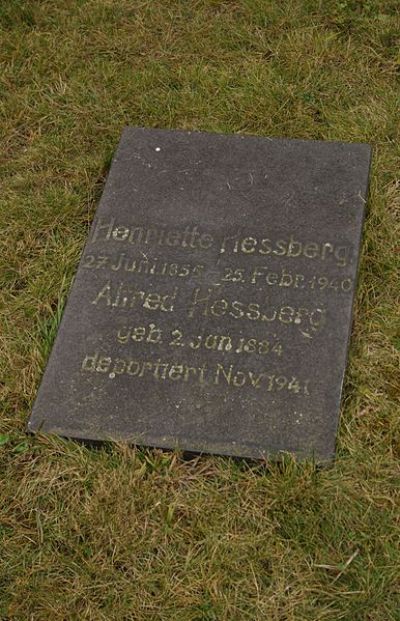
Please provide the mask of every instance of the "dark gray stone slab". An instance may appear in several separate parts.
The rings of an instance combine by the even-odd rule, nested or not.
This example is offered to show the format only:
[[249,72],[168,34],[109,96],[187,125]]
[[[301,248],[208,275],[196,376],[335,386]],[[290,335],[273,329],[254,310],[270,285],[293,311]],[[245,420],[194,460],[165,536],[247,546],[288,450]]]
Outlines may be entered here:
[[345,370],[370,159],[370,147],[365,145],[128,128],[123,133],[68,301],[54,347],[44,375],[29,424],[29,430],[50,432],[73,438],[96,440],[125,440],[144,445],[258,458],[280,455],[283,450],[325,461],[334,455],[342,385]]

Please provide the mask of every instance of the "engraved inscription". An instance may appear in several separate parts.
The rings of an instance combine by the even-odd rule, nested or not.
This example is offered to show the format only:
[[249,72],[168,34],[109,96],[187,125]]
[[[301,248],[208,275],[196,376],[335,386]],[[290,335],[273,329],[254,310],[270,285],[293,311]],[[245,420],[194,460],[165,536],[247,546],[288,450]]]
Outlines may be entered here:
[[[310,291],[311,301],[316,294],[343,296],[353,289],[353,280],[342,272],[352,259],[352,251],[348,245],[328,241],[320,242],[301,239],[295,235],[279,236],[235,233],[219,237],[196,225],[171,228],[166,225],[145,226],[123,224],[112,218],[98,220],[93,229],[90,243],[102,242],[102,252],[92,251],[83,256],[82,268],[107,275],[90,302],[95,307],[123,314],[129,319],[115,331],[115,339],[124,352],[136,351],[133,358],[125,355],[118,358],[97,353],[87,355],[82,363],[82,371],[102,374],[112,379],[122,375],[139,379],[150,377],[157,381],[181,381],[225,387],[263,389],[266,393],[286,390],[302,398],[309,395],[309,379],[300,379],[301,373],[294,375],[285,372],[285,359],[291,348],[291,340],[283,346],[281,337],[275,332],[289,329],[295,337],[305,340],[314,338],[326,328],[328,318],[324,297],[314,304],[297,297],[304,291]],[[226,362],[229,360],[280,361],[281,368],[258,371],[241,368],[240,364]],[[132,320],[138,311],[150,312],[170,317],[170,325],[159,324],[158,320],[136,324]],[[198,333],[174,321],[177,312],[191,323],[200,320],[210,327]],[[208,363],[194,365],[180,355],[207,355]],[[288,291],[291,297],[280,304],[269,293],[277,290]],[[222,329],[226,320],[237,322],[241,327],[239,333]],[[202,261],[202,253],[214,255],[214,270],[206,269],[207,260]],[[315,266],[315,273],[296,268],[308,260]],[[265,327],[266,333],[251,334],[251,325]],[[177,355],[175,362],[163,358],[165,351]],[[174,260],[168,258],[168,247],[175,249]],[[195,252],[196,258],[185,259],[184,252]],[[104,252],[104,242],[109,243],[110,252]],[[330,265],[329,276],[322,268]],[[290,265],[278,264],[290,259]],[[145,357],[146,350],[151,357]]]
[[[99,220],[93,230],[91,244],[99,241],[124,243],[141,250],[135,257],[128,252],[86,254],[82,261],[85,269],[107,271],[110,277],[101,285],[91,303],[97,307],[110,309],[114,312],[125,311],[132,315],[139,309],[172,314],[183,313],[188,320],[203,318],[216,325],[227,319],[245,323],[263,324],[267,327],[294,328],[302,338],[311,339],[326,327],[327,311],[323,301],[316,305],[293,302],[281,304],[271,302],[268,293],[273,287],[295,292],[305,290],[341,294],[349,292],[353,285],[352,278],[341,276],[340,269],[346,267],[351,258],[350,247],[340,244],[299,240],[293,234],[283,238],[239,234],[227,235],[221,239],[197,226],[172,229],[164,225],[147,227],[121,224],[112,219]],[[287,390],[305,397],[309,395],[309,381],[270,369],[257,373],[236,365],[220,362],[195,366],[186,361],[168,362],[161,357],[150,359],[105,356],[97,353],[85,356],[81,370],[105,374],[112,379],[122,374],[141,379],[150,376],[156,380],[208,383],[218,386],[263,388],[266,392]],[[126,324],[116,330],[116,339],[120,346],[142,352],[145,346],[154,354],[156,348],[183,353],[196,352],[261,360],[266,357],[279,360],[286,356],[280,338],[269,330],[265,337],[240,334],[229,334],[220,329],[195,334],[176,325],[167,329],[151,322],[142,325]],[[171,260],[158,254],[168,247],[201,253],[217,250],[216,267],[221,256],[238,256],[250,261],[252,257],[267,257],[269,262],[261,264],[225,265],[215,272],[207,274],[204,261]],[[274,259],[313,260],[321,264],[331,262],[339,270],[336,278],[319,273],[307,277],[302,271],[273,264]],[[144,287],[135,283],[135,279],[142,276],[176,280],[176,286]],[[257,294],[254,299],[243,297],[245,285]],[[159,249],[157,256],[149,256],[146,247]],[[200,283],[193,285],[179,285],[188,280]],[[206,287],[201,282],[208,277],[209,283]]]
[[194,336],[186,335],[181,328],[175,328],[167,332],[166,339],[164,337],[163,330],[153,323],[147,325],[123,327],[119,329],[116,336],[118,343],[124,345],[135,343],[155,344],[160,345],[166,342],[169,347],[182,347],[195,351],[203,349],[210,351],[237,354],[254,354],[263,356],[272,354],[281,357],[283,350],[281,342],[275,337],[259,340],[258,338],[233,336],[225,334],[215,334],[205,333]]
[[180,310],[185,309],[187,318],[192,319],[198,316],[206,317],[212,319],[227,317],[239,320],[269,324],[276,323],[295,328],[304,336],[310,338],[315,334],[322,330],[326,322],[326,310],[323,306],[319,307],[305,307],[286,305],[271,305],[266,298],[262,303],[237,299],[233,299],[229,296],[220,297],[220,287],[195,287],[187,298],[187,292],[175,287],[167,293],[143,290],[132,286],[123,281],[116,283],[108,280],[101,288],[91,303],[96,306],[112,309],[116,308],[130,311],[141,307],[146,310],[173,313],[177,302]]
[[159,358],[154,360],[133,358],[115,358],[110,355],[100,355],[99,351],[85,356],[82,362],[82,371],[103,374],[110,379],[114,379],[118,376],[126,375],[132,378],[151,378],[157,381],[177,381],[230,386],[236,388],[247,388],[272,392],[288,391],[296,395],[309,397],[310,393],[310,380],[271,372],[274,369],[267,369],[263,371],[251,371],[232,364],[226,365],[218,363],[213,367],[204,362],[201,366],[193,366],[186,362],[179,361],[169,362]]
[[123,281],[115,284],[109,279],[100,290],[92,301],[93,305],[101,305],[112,308],[116,307],[124,309],[132,309],[140,306],[148,310],[154,311],[171,312],[174,310],[174,304],[178,291],[176,286],[171,293],[163,294],[151,291],[145,291],[127,285]]
[[271,271],[267,265],[260,265],[251,270],[244,268],[237,268],[225,267],[221,283],[248,283],[252,285],[260,285],[275,286],[287,288],[304,289],[306,288],[339,292],[348,292],[352,286],[352,280],[349,278],[331,278],[321,275],[314,275],[308,280],[304,274],[293,272],[283,268],[278,271]]
[[248,302],[228,297],[217,297],[220,289],[214,288],[207,288],[195,287],[188,308],[188,317],[192,318],[198,315],[211,318],[228,316],[237,320],[246,320],[254,322],[272,323],[276,322],[284,325],[297,327],[302,334],[310,338],[322,329],[326,321],[326,308],[300,307],[287,305],[277,306],[268,304],[268,300],[261,304],[257,302]]
[[[198,226],[170,227],[163,225],[148,226],[122,224],[112,218],[98,220],[93,230],[90,242],[117,243],[127,249],[122,252],[93,252],[85,254],[82,265],[85,269],[109,273],[109,278],[101,284],[90,304],[116,312],[126,312],[134,317],[138,309],[174,316],[177,312],[185,314],[187,320],[203,319],[220,328],[194,333],[176,324],[166,329],[153,322],[137,325],[128,323],[116,330],[116,342],[126,350],[135,349],[142,354],[145,347],[154,354],[159,349],[160,357],[152,359],[104,356],[99,353],[88,354],[82,362],[82,371],[96,372],[113,379],[120,375],[138,378],[151,377],[155,380],[205,383],[234,388],[250,387],[270,392],[286,390],[302,397],[309,396],[309,380],[269,369],[257,372],[220,361],[214,364],[191,365],[188,361],[177,360],[172,363],[162,358],[162,351],[195,353],[238,358],[284,360],[286,354],[280,338],[270,329],[275,326],[281,329],[295,329],[301,338],[311,339],[324,330],[327,322],[327,309],[322,301],[315,305],[294,300],[279,304],[269,299],[269,291],[276,290],[322,292],[331,295],[344,295],[353,289],[353,280],[340,272],[350,263],[352,255],[350,246],[338,243],[302,240],[294,235],[282,236],[234,233],[220,238]],[[237,321],[241,325],[265,325],[268,330],[266,336],[227,333],[221,328],[225,319]],[[293,267],[296,261],[307,260],[320,265],[333,265],[338,273],[334,276],[318,271],[311,275]],[[200,262],[176,257],[172,261],[162,254],[169,248],[189,252],[196,251]],[[216,270],[208,273],[200,254],[214,253]],[[158,279],[159,286],[144,287],[134,280],[143,277]],[[246,261],[241,264],[218,266],[221,258]],[[277,265],[276,261],[289,260],[292,266]],[[150,256],[148,249],[156,249],[157,256]],[[164,287],[168,281],[175,281],[176,285]],[[257,262],[257,257],[267,259],[264,263]],[[129,253],[129,247],[136,249],[136,254]]]
[[151,227],[140,226],[134,226],[116,223],[115,217],[108,220],[104,220],[99,218],[92,232],[91,241],[93,243],[99,240],[103,241],[110,241],[125,242],[132,245],[137,245],[180,248],[191,250],[198,249],[208,249],[214,244],[214,240],[213,236],[206,232],[199,230],[199,226],[187,226],[183,229],[170,229],[163,225]]
[[111,255],[103,254],[94,255],[90,254],[85,255],[82,266],[87,269],[107,269],[113,272],[126,272],[134,274],[140,274],[173,278],[187,278],[191,276],[198,277],[203,273],[204,268],[204,264],[197,264],[178,262],[168,262],[158,258],[133,258],[122,253],[115,258]]
[[322,261],[331,261],[339,267],[345,267],[349,259],[349,249],[348,247],[327,242],[320,243],[316,242],[306,242],[298,240],[291,234],[289,238],[283,239],[273,240],[272,236],[267,238],[256,236],[247,236],[243,237],[235,235],[224,237],[220,249],[220,253],[227,253],[249,255],[258,254],[264,256],[271,255],[277,257],[295,258],[304,257],[308,259],[316,259]]
[[218,254],[226,254],[248,256],[256,255],[295,259],[302,258],[324,262],[330,262],[338,267],[343,268],[347,266],[351,258],[350,247],[329,241],[321,242],[297,239],[294,235],[276,239],[271,235],[267,236],[234,234],[225,236],[220,242],[215,236],[201,229],[197,226],[187,226],[182,229],[170,229],[163,225],[148,227],[142,225],[132,226],[117,223],[115,218],[104,220],[100,218],[93,229],[90,242],[94,243],[98,241],[107,242],[119,242],[138,247],[164,247],[179,248],[189,251],[195,250],[204,251],[217,247]]
[[[258,287],[263,286],[267,289],[272,286],[299,289],[313,289],[323,291],[345,293],[352,289],[353,283],[352,278],[332,278],[319,273],[308,278],[302,273],[297,273],[284,268],[277,270],[272,269],[267,265],[259,265],[253,268],[245,267],[224,267],[222,276],[213,283],[216,287],[226,284],[250,284]],[[184,279],[201,277],[204,273],[205,264],[197,264],[181,262],[169,262],[159,258],[146,256],[133,258],[123,253],[116,256],[102,253],[98,255],[86,254],[83,260],[82,267],[86,269],[101,270],[107,270],[111,272],[122,272],[137,275],[146,275],[169,279]]]

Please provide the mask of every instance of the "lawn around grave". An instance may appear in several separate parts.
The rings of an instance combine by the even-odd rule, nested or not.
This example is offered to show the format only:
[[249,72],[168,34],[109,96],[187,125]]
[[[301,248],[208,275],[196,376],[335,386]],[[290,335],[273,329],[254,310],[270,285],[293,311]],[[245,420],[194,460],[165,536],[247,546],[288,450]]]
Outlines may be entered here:
[[[285,0],[201,1],[92,0],[4,0],[0,5],[0,272],[1,276],[0,305],[0,620],[75,620],[282,621],[400,621],[400,347],[399,222],[400,218],[399,139],[400,74],[400,10],[397,0]],[[174,453],[129,448],[123,445],[88,446],[46,435],[28,436],[25,428],[121,131],[125,125],[265,136],[370,143],[374,150],[348,366],[335,464],[323,469],[287,458],[279,466],[207,456],[187,460]],[[227,252],[265,251],[267,242],[255,230],[251,238],[227,240]],[[317,249],[327,262],[345,260],[340,247]],[[211,333],[187,335],[187,345],[209,346]],[[247,276],[258,284],[270,274],[261,269]],[[198,241],[198,231],[182,229],[182,239]],[[290,268],[276,279],[290,278],[294,288],[298,274]],[[226,383],[230,368],[224,368],[219,377]],[[197,270],[189,261],[176,269]],[[162,372],[147,366],[147,374]]]

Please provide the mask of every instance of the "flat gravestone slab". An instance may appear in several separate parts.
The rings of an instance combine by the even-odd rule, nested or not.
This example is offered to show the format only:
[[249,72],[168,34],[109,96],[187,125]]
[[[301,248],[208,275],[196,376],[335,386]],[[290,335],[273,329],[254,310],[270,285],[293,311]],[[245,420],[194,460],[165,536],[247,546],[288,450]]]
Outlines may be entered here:
[[129,128],[123,133],[66,307],[53,350],[44,375],[29,424],[29,430],[50,432],[73,438],[93,440],[124,440],[143,445],[255,458],[276,457],[282,450],[323,460],[333,457],[348,346],[370,160],[370,146],[364,145]]

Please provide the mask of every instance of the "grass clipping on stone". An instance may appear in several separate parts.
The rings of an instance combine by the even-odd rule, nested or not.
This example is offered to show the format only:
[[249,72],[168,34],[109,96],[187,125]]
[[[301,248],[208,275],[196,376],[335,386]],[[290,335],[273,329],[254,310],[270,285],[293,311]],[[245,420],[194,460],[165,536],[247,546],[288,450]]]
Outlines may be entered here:
[[[400,167],[399,114],[400,94],[400,10],[397,0],[258,0],[228,1],[42,0],[8,0],[0,3],[0,220],[1,304],[0,525],[0,620],[70,620],[285,621],[398,621],[400,617],[400,402],[399,369]],[[97,450],[51,437],[26,437],[24,429],[114,149],[124,125],[364,142],[373,144],[374,157],[349,365],[347,372],[337,458],[332,467],[318,470],[311,463],[299,464],[288,458],[281,465],[262,466],[213,457],[184,461],[179,455],[107,445]]]

